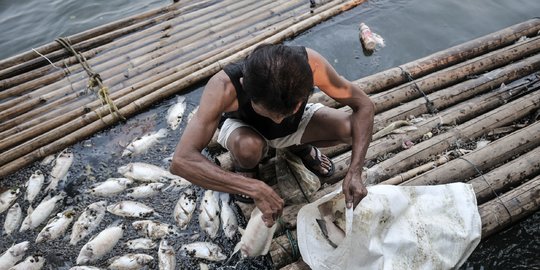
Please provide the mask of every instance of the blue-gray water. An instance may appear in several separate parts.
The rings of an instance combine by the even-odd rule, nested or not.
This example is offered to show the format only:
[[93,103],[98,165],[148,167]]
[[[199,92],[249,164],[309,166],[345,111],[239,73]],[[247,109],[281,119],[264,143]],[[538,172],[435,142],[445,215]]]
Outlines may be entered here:
[[[432,53],[540,15],[540,2],[536,0],[401,0],[381,0],[368,2],[311,29],[286,43],[304,45],[315,49],[325,56],[343,76],[352,80],[414,60]],[[90,0],[84,1],[66,0],[62,1],[0,0],[0,59],[22,52],[49,42],[59,36],[65,36],[156,7],[171,3],[163,0],[102,1]],[[540,269],[540,212],[537,213],[503,232],[489,238],[480,245],[465,264],[464,269]],[[162,122],[163,113],[157,106],[131,120],[123,127],[117,126],[111,130],[100,133],[101,138],[95,136],[91,138],[96,148],[88,152],[88,157],[78,155],[78,159],[109,162],[102,155],[114,151],[119,151],[120,147],[112,143],[105,144],[106,138],[114,138],[114,132],[134,136],[155,128],[155,122]],[[386,40],[386,47],[368,57],[363,54],[359,43],[357,26],[362,20]],[[189,110],[196,106],[201,88],[197,87],[188,96]],[[167,153],[171,151],[180,134],[176,134],[168,143]],[[175,100],[168,100],[160,104],[171,104]],[[85,149],[79,145],[76,150]]]

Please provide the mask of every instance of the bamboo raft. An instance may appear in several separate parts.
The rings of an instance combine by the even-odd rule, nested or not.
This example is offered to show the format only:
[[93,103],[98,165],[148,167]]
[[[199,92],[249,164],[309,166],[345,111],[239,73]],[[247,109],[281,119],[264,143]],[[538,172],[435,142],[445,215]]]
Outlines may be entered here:
[[[28,165],[121,121],[121,116],[130,117],[159,101],[179,93],[220,70],[226,64],[243,58],[259,43],[278,43],[318,23],[364,2],[360,0],[324,1],[314,8],[304,1],[267,1],[191,0],[173,4],[68,37],[73,47],[99,75],[108,89],[108,95],[118,110],[118,114],[97,98],[95,93],[87,90],[88,76],[81,62],[55,41],[37,49],[0,61],[0,179]],[[430,185],[458,182],[471,182],[477,194],[484,238],[537,211],[540,207],[540,125],[538,118],[540,107],[540,35],[540,19],[532,19],[420,59],[355,81],[371,98],[376,106],[374,137],[367,154],[365,178],[369,184]],[[325,186],[309,199],[314,200],[334,190],[346,174],[351,155],[349,146],[341,145],[322,150],[335,162],[336,171],[332,177],[320,180]],[[275,268],[306,269],[286,235],[275,237],[270,252]],[[397,121],[408,120],[424,119],[414,125],[417,129],[401,134],[385,134],[385,127]],[[282,219],[294,237],[299,204],[287,206]],[[275,160],[271,159],[260,167],[261,177],[275,185]],[[348,111],[323,94],[315,93],[310,100]],[[461,150],[480,138],[493,139],[485,148]],[[232,169],[228,153],[216,157],[216,161],[225,169]],[[404,146],[404,142],[414,142],[413,147]]]

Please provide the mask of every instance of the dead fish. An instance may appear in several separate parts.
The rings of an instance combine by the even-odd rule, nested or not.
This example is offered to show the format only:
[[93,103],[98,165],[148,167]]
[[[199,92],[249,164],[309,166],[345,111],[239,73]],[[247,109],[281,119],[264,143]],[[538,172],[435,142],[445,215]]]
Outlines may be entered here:
[[176,178],[178,179],[173,179],[167,187],[163,189],[163,191],[167,191],[178,192],[182,189],[188,186],[191,186],[192,184],[192,183],[185,179],[181,177]]
[[178,225],[182,230],[186,229],[186,228],[192,217],[194,211],[196,207],[197,195],[194,189],[188,188],[182,193],[174,209],[173,216]]
[[220,220],[219,216],[220,212],[218,201],[216,198],[214,191],[210,190],[206,190],[200,206],[199,222],[200,228],[204,231],[213,239],[215,238],[219,229],[220,224]]
[[5,252],[3,254],[0,258],[0,269],[8,269],[13,266],[24,257],[25,254],[29,247],[29,242],[27,241],[23,241],[25,242],[22,242],[12,246]]
[[62,180],[66,177],[69,170],[74,160],[74,156],[70,149],[64,149],[58,156],[55,161],[55,164],[52,169],[50,173],[49,184],[45,190],[47,192],[52,190],[56,190],[59,183]]
[[217,245],[213,243],[209,242],[196,242],[188,244],[182,245],[181,250],[183,256],[187,256],[204,259],[211,261],[221,261],[227,258],[222,252],[221,248]]
[[51,165],[55,159],[54,155],[52,154],[47,156],[39,163],[42,165]]
[[11,207],[11,206],[15,201],[18,197],[20,190],[19,188],[13,188],[5,191],[0,194],[0,213],[2,213]]
[[144,182],[163,182],[175,179],[181,179],[181,177],[174,175],[168,171],[160,167],[146,163],[136,162],[134,163],[130,163],[126,165],[122,166],[118,168],[118,172],[125,177],[136,180]]
[[11,270],[38,270],[43,268],[45,262],[45,258],[41,256],[35,255],[27,257],[27,258],[22,262],[8,269]]
[[136,238],[138,239],[133,239],[126,242],[127,249],[128,248],[134,250],[143,249],[147,250],[149,249],[153,249],[156,247],[156,243],[151,239],[147,238]]
[[20,232],[26,231],[28,229],[33,229],[37,227],[51,215],[56,207],[56,203],[64,198],[64,194],[60,194],[51,198],[49,196],[43,199],[41,203],[32,211],[30,210],[26,217],[23,221],[19,231]]
[[336,226],[333,210],[333,201],[328,201],[318,206],[319,212],[321,216],[321,219],[316,219],[316,220],[324,236],[332,247],[337,248],[337,246],[341,244],[345,238],[345,231],[337,225]]
[[150,183],[143,185],[139,186],[128,189],[127,192],[129,192],[125,195],[130,198],[134,198],[138,199],[152,197],[160,193],[162,188],[166,184],[162,183]]
[[75,245],[82,239],[94,231],[99,225],[105,215],[107,201],[100,201],[88,205],[84,212],[82,213],[74,224],[72,230],[70,241],[70,245]]
[[122,237],[123,233],[123,227],[120,223],[119,225],[113,225],[105,229],[95,236],[86,244],[82,248],[77,258],[76,263],[79,264],[94,263],[112,250],[117,243]]
[[154,209],[142,203],[131,201],[125,200],[127,201],[122,201],[108,206],[107,211],[115,215],[123,217],[130,217],[139,218],[148,217],[154,214]]
[[36,239],[36,243],[40,243],[44,241],[57,239],[59,237],[63,235],[73,220],[75,213],[72,209],[68,209],[63,212],[58,214],[52,219],[51,219],[38,235]]
[[30,177],[26,184],[27,192],[26,190],[25,198],[31,205],[33,201],[36,198],[40,191],[43,185],[44,181],[44,177],[43,173],[39,170],[36,170]]
[[4,234],[9,235],[18,229],[21,223],[22,219],[22,210],[19,204],[15,203],[8,211],[4,224]]
[[129,185],[133,183],[133,180],[126,178],[110,178],[105,181],[97,184],[88,190],[88,193],[93,194],[91,195],[105,197],[116,195],[124,191],[127,187]]
[[269,250],[273,235],[277,227],[277,222],[270,228],[267,227],[262,219],[262,212],[256,207],[252,212],[248,223],[245,230],[239,229],[242,235],[240,242],[235,246],[232,256],[233,255],[240,250],[242,257],[253,257],[267,254]]
[[169,125],[172,130],[176,130],[180,124],[182,120],[186,107],[186,100],[185,96],[179,96],[176,104],[172,105],[168,110],[167,115],[167,121]]
[[116,270],[134,270],[141,269],[152,261],[153,261],[153,257],[149,255],[145,254],[127,254],[122,256],[112,258],[108,261],[110,261],[109,269]]
[[143,236],[148,237],[152,239],[160,239],[164,237],[169,235],[178,234],[178,229],[174,226],[169,224],[156,221],[148,220],[140,220],[132,223],[133,226],[138,233]]
[[159,248],[158,253],[159,269],[162,270],[173,270],[176,268],[176,264],[175,251],[173,246],[169,245],[167,240],[166,239],[162,239]]
[[236,233],[238,226],[238,222],[233,210],[230,205],[230,195],[227,193],[220,193],[221,207],[221,212],[220,212],[222,228],[226,237],[232,239]]
[[168,133],[166,129],[160,129],[159,131],[145,135],[132,141],[129,145],[127,145],[125,150],[123,151],[122,156],[132,156],[146,153],[152,147],[159,142],[159,140],[166,137]]

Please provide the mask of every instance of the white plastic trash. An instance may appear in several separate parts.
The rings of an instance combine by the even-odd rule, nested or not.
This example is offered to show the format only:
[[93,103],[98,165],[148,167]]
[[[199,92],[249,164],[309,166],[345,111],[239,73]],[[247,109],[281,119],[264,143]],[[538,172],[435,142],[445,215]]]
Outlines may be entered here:
[[368,187],[368,196],[364,198],[353,212],[352,228],[343,241],[336,249],[332,247],[322,233],[316,221],[320,216],[317,206],[332,199],[340,193],[341,189],[303,207],[298,214],[297,228],[299,248],[304,261],[314,270],[324,269],[457,269],[462,265],[481,240],[481,222],[477,207],[475,194],[471,185],[459,183],[445,185],[431,186],[398,186],[382,185]]

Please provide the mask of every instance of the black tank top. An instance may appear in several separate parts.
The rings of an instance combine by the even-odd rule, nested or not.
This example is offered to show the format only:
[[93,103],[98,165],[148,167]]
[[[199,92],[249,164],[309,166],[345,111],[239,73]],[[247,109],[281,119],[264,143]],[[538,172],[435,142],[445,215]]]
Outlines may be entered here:
[[[286,118],[280,123],[278,124],[274,122],[269,118],[260,115],[255,112],[252,107],[251,102],[243,88],[240,80],[243,76],[243,62],[227,64],[223,69],[230,79],[236,91],[238,103],[238,110],[236,111],[223,114],[222,121],[223,121],[227,118],[236,118],[253,127],[267,139],[270,140],[286,136],[292,134],[297,130],[307,103],[307,98],[302,104],[299,110],[294,114]],[[291,47],[296,49],[306,57],[306,61],[308,60],[306,48],[299,46],[297,47]]]

